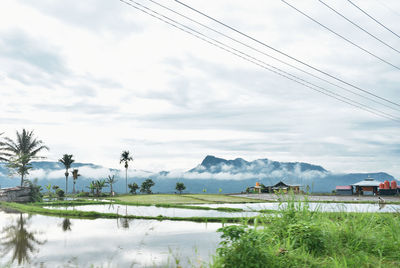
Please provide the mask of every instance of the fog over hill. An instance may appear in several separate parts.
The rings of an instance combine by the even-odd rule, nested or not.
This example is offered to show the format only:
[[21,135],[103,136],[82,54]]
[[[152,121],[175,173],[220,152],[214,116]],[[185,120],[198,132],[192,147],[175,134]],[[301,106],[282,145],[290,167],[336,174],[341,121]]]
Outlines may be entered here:
[[[386,179],[393,180],[392,176],[384,172],[370,173],[338,174],[333,174],[320,166],[301,162],[280,162],[267,159],[260,159],[249,162],[241,158],[228,160],[208,155],[199,165],[187,171],[164,171],[156,173],[145,171],[135,170],[131,167],[128,173],[128,182],[135,182],[139,184],[147,178],[153,179],[156,184],[153,188],[153,192],[168,193],[174,192],[176,182],[183,182],[186,186],[186,192],[199,193],[205,189],[209,193],[218,193],[220,188],[223,193],[232,193],[244,191],[249,186],[253,186],[257,181],[266,185],[272,185],[281,180],[290,184],[308,185],[313,192],[330,192],[338,185],[348,185],[369,177],[382,181]],[[77,190],[86,190],[91,180],[105,178],[109,175],[115,175],[118,181],[113,188],[118,192],[125,192],[125,179],[123,170],[111,169],[89,163],[74,163],[71,170],[78,167],[81,176],[77,182]],[[63,164],[56,162],[41,161],[32,163],[33,168],[28,178],[38,178],[40,185],[55,184],[65,189],[65,178]],[[0,168],[0,186],[5,187],[19,185],[19,179],[9,177],[7,169],[1,163]],[[72,179],[70,174],[69,181],[69,189],[72,189]]]

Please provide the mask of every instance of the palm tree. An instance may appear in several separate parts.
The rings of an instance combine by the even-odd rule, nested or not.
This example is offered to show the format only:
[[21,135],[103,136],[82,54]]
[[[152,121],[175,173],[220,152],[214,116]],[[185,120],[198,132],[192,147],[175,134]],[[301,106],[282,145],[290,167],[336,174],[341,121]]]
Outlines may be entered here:
[[128,162],[133,160],[134,159],[130,156],[130,152],[128,151],[123,151],[120,158],[120,164],[124,162],[125,166],[124,164],[126,171],[126,193],[128,193],[128,192],[127,188],[128,190],[127,176],[128,166]]
[[82,176],[78,173],[78,169],[74,169],[72,172],[73,178],[73,192],[75,195],[75,185],[77,180],[79,176]]
[[73,155],[64,154],[63,157],[58,161],[60,162],[64,165],[66,170],[65,174],[66,180],[66,195],[68,192],[68,181],[69,171],[68,173],[69,167],[70,169],[73,162],[74,164],[75,160],[72,159]]
[[113,188],[112,185],[118,181],[114,178],[114,175],[110,176],[112,175],[108,175],[107,182],[108,185],[109,183],[110,187],[110,194],[111,196],[113,192]]
[[7,161],[9,162],[13,161],[18,163],[19,165],[17,168],[17,173],[21,175],[21,187],[23,184],[24,176],[28,174],[28,167],[31,160],[45,158],[37,156],[38,153],[44,150],[50,150],[47,146],[43,145],[43,141],[39,140],[34,137],[33,131],[28,131],[23,128],[22,133],[16,132],[17,139],[14,141],[6,136],[5,140],[2,144],[3,150],[7,152],[4,154],[8,157]]
[[94,184],[96,191],[96,195],[99,196],[100,196],[102,189],[102,188],[106,187],[106,180],[102,179],[100,180],[96,180],[94,183]]
[[[5,153],[5,143],[0,140],[0,161],[7,161],[7,153]],[[0,133],[0,136],[4,134],[5,133]]]

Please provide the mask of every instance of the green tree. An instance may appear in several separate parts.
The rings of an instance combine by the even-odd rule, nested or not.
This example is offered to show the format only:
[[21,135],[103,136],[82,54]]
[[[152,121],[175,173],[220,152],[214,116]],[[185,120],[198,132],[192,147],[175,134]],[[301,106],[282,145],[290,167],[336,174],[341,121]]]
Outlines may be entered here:
[[21,175],[21,187],[25,181],[24,177],[29,174],[29,170],[32,169],[31,162],[30,164],[31,159],[30,159],[29,155],[25,154],[18,157],[13,156],[8,160],[7,167],[10,171],[11,176],[12,175],[17,174]]
[[44,158],[37,155],[44,150],[49,150],[49,148],[44,145],[42,141],[35,138],[33,131],[28,131],[23,129],[21,133],[17,131],[16,134],[17,137],[15,141],[7,137],[3,139],[6,141],[2,143],[2,147],[4,152],[2,157],[6,156],[7,161],[11,161],[11,165],[19,165],[16,169],[17,173],[21,176],[21,186],[23,185],[24,177],[28,174],[30,162],[32,160]]
[[57,161],[61,162],[63,164],[66,170],[65,174],[66,180],[66,189],[65,193],[68,194],[68,180],[69,172],[68,172],[71,167],[71,165],[76,161],[73,159],[73,155],[64,154],[62,158]]
[[152,179],[146,179],[141,185],[141,187],[140,192],[143,193],[151,194],[152,193],[151,188],[151,187],[155,185],[155,184]]
[[112,175],[108,175],[108,177],[106,182],[109,186],[110,184],[110,195],[112,195],[113,191],[113,184],[114,184],[118,181],[116,180],[114,175],[110,176]]
[[96,189],[95,181],[91,181],[91,182],[87,188],[90,189],[90,192],[93,196],[94,194],[94,192]]
[[48,196],[51,197],[52,193],[51,191],[52,187],[53,186],[49,183],[48,185],[45,185],[45,187],[47,191]]
[[76,182],[79,176],[82,176],[79,174],[79,170],[78,169],[74,169],[72,172],[73,178],[73,192],[75,195],[75,188]]
[[139,186],[135,183],[131,183],[133,184],[128,184],[129,190],[130,188],[130,193],[135,194],[136,194],[136,192],[139,188]]
[[179,190],[180,195],[182,192],[182,191],[186,189],[186,185],[185,187],[184,183],[178,182],[176,184],[176,188],[175,188],[178,192]]
[[128,188],[127,177],[128,165],[129,167],[128,162],[133,160],[133,157],[131,156],[129,151],[123,151],[120,158],[120,164],[123,163],[124,163],[124,165],[126,172],[126,193],[128,193]]
[[96,180],[94,183],[95,188],[96,192],[96,196],[100,196],[101,193],[103,188],[106,187],[106,180],[102,179],[100,180]]

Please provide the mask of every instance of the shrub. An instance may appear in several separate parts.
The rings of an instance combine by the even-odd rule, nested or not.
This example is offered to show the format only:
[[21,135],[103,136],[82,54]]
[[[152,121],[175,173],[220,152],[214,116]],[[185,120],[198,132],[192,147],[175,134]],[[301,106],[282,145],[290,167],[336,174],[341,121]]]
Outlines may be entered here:
[[59,198],[63,198],[65,195],[65,193],[62,189],[58,188],[57,187],[56,194]]
[[89,197],[90,193],[89,192],[85,192],[83,191],[79,193],[75,196],[78,197]]

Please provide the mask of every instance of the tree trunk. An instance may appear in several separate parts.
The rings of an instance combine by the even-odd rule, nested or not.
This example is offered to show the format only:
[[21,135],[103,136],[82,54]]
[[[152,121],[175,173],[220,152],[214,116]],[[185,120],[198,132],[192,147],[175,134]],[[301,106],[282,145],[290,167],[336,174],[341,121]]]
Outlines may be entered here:
[[76,181],[74,179],[73,184],[73,194],[75,194],[75,185]]
[[127,170],[128,170],[126,166],[126,193],[128,193],[127,187],[128,189],[127,178]]
[[23,185],[24,177],[24,173],[22,173],[21,176],[21,186],[20,184],[21,188]]
[[68,192],[68,178],[69,174],[67,169],[65,173],[66,181],[66,190],[65,194],[69,193]]

